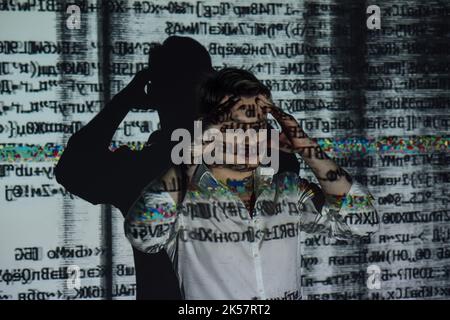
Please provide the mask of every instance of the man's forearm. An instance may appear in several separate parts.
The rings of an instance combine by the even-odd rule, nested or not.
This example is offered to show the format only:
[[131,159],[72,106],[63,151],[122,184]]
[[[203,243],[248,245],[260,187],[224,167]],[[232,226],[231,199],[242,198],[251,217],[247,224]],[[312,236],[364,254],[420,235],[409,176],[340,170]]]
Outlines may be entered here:
[[323,151],[318,143],[314,139],[310,138],[304,132],[304,138],[302,138],[302,147],[299,148],[299,153],[311,169],[317,178],[324,192],[329,195],[343,195],[347,194],[351,187],[352,183],[351,178],[346,171],[339,166]]

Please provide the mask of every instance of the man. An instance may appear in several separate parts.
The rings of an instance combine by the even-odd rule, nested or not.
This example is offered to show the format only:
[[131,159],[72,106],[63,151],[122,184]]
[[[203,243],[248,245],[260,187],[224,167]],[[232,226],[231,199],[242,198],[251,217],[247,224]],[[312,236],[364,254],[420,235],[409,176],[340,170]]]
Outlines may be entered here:
[[[300,229],[309,233],[322,233],[341,239],[369,236],[379,229],[379,217],[372,204],[373,196],[323,152],[318,144],[304,132],[295,119],[278,108],[271,101],[270,91],[249,72],[233,68],[224,68],[204,84],[201,103],[202,110],[209,113],[202,118],[206,129],[217,128],[223,132],[222,142],[224,147],[229,143],[225,128],[240,128],[259,130],[269,128],[267,115],[271,114],[281,126],[282,132],[279,137],[279,149],[298,153],[311,168],[320,183],[319,187],[298,176],[298,172],[283,171],[273,175],[261,166],[239,163],[236,149],[231,149],[235,156],[229,163],[213,165],[200,164],[189,167],[187,174],[189,184],[186,192],[168,190],[167,185],[182,174],[178,168],[172,168],[160,179],[155,180],[145,188],[128,213],[124,224],[126,236],[136,249],[149,253],[167,252],[176,271],[184,299],[269,299],[290,296],[301,298],[300,273],[301,260]],[[316,197],[325,199],[320,206],[314,201]],[[224,148],[223,157],[230,153],[230,148]],[[209,148],[206,143],[203,151]]]

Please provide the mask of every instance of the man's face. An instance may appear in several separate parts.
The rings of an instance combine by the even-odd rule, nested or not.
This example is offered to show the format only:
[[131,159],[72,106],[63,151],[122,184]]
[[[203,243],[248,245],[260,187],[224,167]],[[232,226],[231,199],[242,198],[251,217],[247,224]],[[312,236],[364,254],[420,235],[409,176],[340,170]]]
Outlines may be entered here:
[[[221,147],[222,153],[223,165],[217,165],[239,171],[249,171],[253,170],[259,166],[259,155],[267,149],[267,116],[261,107],[262,103],[259,101],[264,97],[260,94],[256,95],[238,96],[239,100],[229,109],[224,112],[220,113],[215,122],[203,129],[218,129],[221,133],[219,139],[216,137],[210,141],[214,140],[214,144],[204,143],[205,150],[210,150],[219,144]],[[220,102],[220,104],[224,103],[230,99],[232,95],[226,95]],[[215,153],[215,157],[219,156]]]

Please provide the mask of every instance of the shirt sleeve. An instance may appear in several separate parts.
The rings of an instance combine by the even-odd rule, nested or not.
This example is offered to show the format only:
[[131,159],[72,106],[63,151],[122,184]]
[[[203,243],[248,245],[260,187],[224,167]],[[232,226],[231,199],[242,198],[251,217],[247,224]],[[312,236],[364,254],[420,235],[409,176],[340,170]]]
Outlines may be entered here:
[[342,240],[370,236],[374,233],[379,231],[380,226],[378,213],[374,205],[375,198],[365,187],[353,179],[351,188],[345,196],[341,197],[336,197],[325,194],[321,191],[325,199],[323,206],[319,209],[313,204],[313,199],[317,194],[317,188],[312,188],[310,183],[305,179],[301,179],[299,183],[299,197],[298,204],[300,212],[300,223],[303,231],[312,234],[325,234],[330,237]]
[[133,247],[145,253],[157,253],[166,248],[169,243],[173,240],[175,235],[176,211],[176,204],[168,192],[160,192],[152,191],[147,189],[136,201],[126,215],[124,222],[124,229],[125,235]]

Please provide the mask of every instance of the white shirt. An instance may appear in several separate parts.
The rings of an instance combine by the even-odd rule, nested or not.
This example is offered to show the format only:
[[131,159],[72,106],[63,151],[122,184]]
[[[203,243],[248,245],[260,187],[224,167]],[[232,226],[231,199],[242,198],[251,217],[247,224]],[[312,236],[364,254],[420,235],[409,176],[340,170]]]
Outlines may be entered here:
[[311,233],[324,233],[331,237],[345,239],[370,235],[379,230],[379,216],[372,204],[374,197],[361,185],[354,180],[343,204],[337,206],[327,201],[319,213],[312,201],[313,194],[308,181],[291,172],[265,176],[258,169],[255,177],[257,196],[252,219],[240,198],[215,179],[206,166],[202,164],[198,166],[181,204],[177,206],[168,192],[164,191],[160,182],[154,182],[147,186],[129,211],[124,223],[126,236],[134,247],[150,254],[166,249],[176,271],[184,299],[301,299],[301,258],[300,231]]

